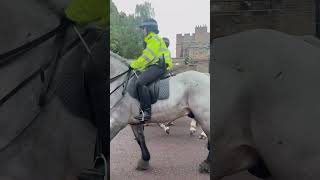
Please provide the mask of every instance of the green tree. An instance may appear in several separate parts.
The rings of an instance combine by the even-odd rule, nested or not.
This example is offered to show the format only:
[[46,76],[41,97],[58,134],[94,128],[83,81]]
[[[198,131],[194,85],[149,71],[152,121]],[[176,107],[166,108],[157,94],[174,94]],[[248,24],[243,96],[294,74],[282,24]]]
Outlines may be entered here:
[[135,16],[140,19],[154,18],[155,17],[155,13],[153,8],[152,7],[150,2],[143,2],[145,3],[136,5],[135,12]]
[[138,28],[139,25],[143,19],[147,18],[154,17],[154,11],[150,3],[146,3],[136,6],[135,15],[126,15],[125,13],[117,11],[117,8],[113,2],[111,2],[110,13],[110,47],[112,51],[126,58],[133,59],[137,58],[141,53],[143,49],[143,34],[142,30]]

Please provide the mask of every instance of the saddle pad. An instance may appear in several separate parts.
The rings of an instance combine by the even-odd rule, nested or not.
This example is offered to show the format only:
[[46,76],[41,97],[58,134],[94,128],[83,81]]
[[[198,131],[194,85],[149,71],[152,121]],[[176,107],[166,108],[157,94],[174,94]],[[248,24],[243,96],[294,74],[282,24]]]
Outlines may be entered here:
[[[162,80],[161,80],[151,84],[148,87],[152,100],[152,104],[154,104],[157,100],[161,100],[168,99],[170,94],[169,91],[169,78],[167,78]],[[126,91],[130,94],[130,96],[138,100],[138,95],[136,86],[136,82],[137,78],[135,76],[133,77],[132,77],[128,83]],[[155,97],[157,94],[155,86],[159,86],[159,90],[158,97]]]
[[169,97],[170,92],[169,85],[169,78],[168,78],[161,80],[157,83],[159,83],[159,95],[158,99],[161,100],[168,99]]

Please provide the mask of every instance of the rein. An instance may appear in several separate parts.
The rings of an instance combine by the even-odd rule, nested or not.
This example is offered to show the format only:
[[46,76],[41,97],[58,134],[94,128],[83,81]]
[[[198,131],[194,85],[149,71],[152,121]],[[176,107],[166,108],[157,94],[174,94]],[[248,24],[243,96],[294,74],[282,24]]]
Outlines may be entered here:
[[[8,64],[15,60],[10,58],[13,57],[20,55],[29,51],[41,44],[54,37],[55,36],[62,36],[68,26],[67,25],[64,21],[63,19],[62,19],[59,26],[58,26],[49,32],[35,39],[30,42],[2,54],[0,54],[0,67]],[[48,68],[52,62],[49,62],[44,65],[24,80],[22,82],[6,95],[0,99],[0,107],[11,97],[15,94],[29,82],[34,79],[37,75],[41,74],[41,80],[43,83],[45,79],[44,76],[44,69]],[[56,57],[57,58],[62,55],[61,50],[60,48],[57,52]]]
[[110,82],[112,83],[113,82],[124,75],[127,74],[127,76],[126,80],[119,85],[111,92],[110,92],[109,96],[111,95],[122,86],[125,87],[122,93],[123,96],[124,94],[124,92],[126,88],[127,87],[123,85],[125,84],[127,85],[130,78],[131,70],[132,69],[128,69],[128,70],[114,77],[110,78]]
[[110,82],[112,83],[113,82],[117,79],[119,78],[130,71],[130,69],[128,69],[128,70],[114,77],[110,78]]
[[47,33],[35,39],[16,48],[8,51],[4,53],[0,54],[0,67],[11,62],[11,61],[10,57],[20,55],[34,48],[50,39],[56,35],[62,32],[67,28],[68,24],[65,23],[66,20],[62,19],[59,25],[55,28]]
[[[47,100],[45,96],[48,92],[53,77],[56,71],[57,65],[58,60],[70,51],[81,43],[85,46],[86,51],[91,59],[91,53],[90,49],[85,41],[83,37],[87,35],[89,31],[86,31],[81,35],[75,26],[71,24],[67,24],[63,18],[60,22],[60,25],[49,32],[35,39],[30,42],[2,54],[0,54],[0,67],[10,63],[15,59],[10,59],[27,52],[50,39],[55,36],[59,39],[57,44],[62,46],[66,29],[71,25],[72,25],[78,37],[70,43],[69,42],[65,48],[59,47],[55,53],[53,61],[50,61],[43,65],[31,75],[24,80],[16,87],[6,95],[0,99],[0,107],[28,83],[40,74],[42,83],[46,82],[45,81],[45,74],[44,70],[53,66],[51,71],[49,74],[49,80],[44,84],[43,89],[41,93],[39,102],[43,98]],[[9,146],[13,144],[16,139],[21,135],[30,127],[40,114],[42,110],[38,110],[34,118],[24,127],[5,145],[0,148],[0,152],[5,151]],[[39,103],[40,107],[45,105],[45,103]]]
[[126,89],[129,81],[132,76],[135,76],[133,75],[137,73],[134,71],[133,70],[134,74],[131,73],[132,69],[130,67],[129,70],[126,71],[110,79],[111,83],[117,79],[121,77],[127,73],[127,78],[119,85],[111,92],[109,96],[110,96],[120,88],[121,86],[125,88],[123,89],[121,98],[109,109],[113,109],[123,98],[125,94]]

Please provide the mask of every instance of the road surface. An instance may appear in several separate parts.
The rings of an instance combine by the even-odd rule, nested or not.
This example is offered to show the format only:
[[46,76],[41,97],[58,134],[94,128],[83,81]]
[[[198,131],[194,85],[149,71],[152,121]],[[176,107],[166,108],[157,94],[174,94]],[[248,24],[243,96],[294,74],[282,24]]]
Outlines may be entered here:
[[[171,128],[170,135],[166,135],[162,129],[156,125],[146,126],[145,131],[146,140],[151,156],[150,164],[151,168],[146,171],[139,171],[135,170],[137,161],[141,158],[140,149],[134,138],[131,128],[128,126],[124,129],[112,140],[110,150],[110,159],[111,165],[110,169],[111,175],[111,180],[209,180],[210,178],[208,174],[200,174],[198,171],[198,166],[207,156],[206,141],[198,139],[198,136],[201,130],[198,130],[196,135],[190,138],[189,131],[190,118],[181,118],[174,122],[174,126],[169,127]],[[254,177],[253,177],[247,173],[242,173],[237,175],[225,178],[222,180],[260,180]]]

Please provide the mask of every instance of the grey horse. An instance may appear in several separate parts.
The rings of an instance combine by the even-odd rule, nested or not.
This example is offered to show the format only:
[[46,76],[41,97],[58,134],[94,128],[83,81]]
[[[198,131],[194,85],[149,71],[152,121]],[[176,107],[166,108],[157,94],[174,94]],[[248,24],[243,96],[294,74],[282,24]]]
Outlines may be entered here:
[[[169,79],[170,88],[169,86],[170,95],[168,99],[159,100],[154,104],[152,106],[154,114],[152,119],[147,123],[162,123],[169,122],[188,115],[193,117],[200,125],[205,132],[209,135],[210,119],[210,102],[208,97],[210,97],[210,77],[200,72],[192,71],[181,73]],[[142,156],[138,163],[138,169],[144,170],[149,168],[150,155],[144,141],[143,126],[133,118],[139,109],[139,102],[124,91],[124,87],[120,86],[126,81],[127,76],[120,76],[128,73],[128,65],[127,60],[111,52],[110,63],[110,75],[111,79],[118,78],[110,83],[110,89],[110,141],[124,128],[128,125],[132,125],[132,128],[142,152]],[[209,144],[208,147],[209,153],[207,159],[200,164],[200,170],[206,172],[210,171],[210,155]],[[208,139],[208,145],[210,140]]]
[[[98,112],[98,109],[107,109],[95,102],[97,98],[107,97],[106,92],[100,93],[97,89],[103,85],[91,81],[95,71],[90,66],[106,67],[108,55],[107,33],[94,30],[84,31],[80,30],[84,39],[91,50],[92,58],[88,58],[88,54],[75,31],[70,26],[63,34],[60,28],[55,29],[59,24],[59,12],[71,1],[40,1],[36,0],[24,1],[13,1],[5,0],[1,2],[0,15],[3,19],[0,25],[1,36],[0,47],[0,80],[1,84],[0,93],[0,180],[42,180],[73,179],[84,169],[93,167],[95,150],[96,134],[96,119],[102,116],[106,119],[108,115]],[[41,43],[31,41],[36,39],[41,40]],[[22,49],[18,49],[24,44],[29,44]],[[52,36],[48,39],[44,34]],[[94,94],[98,96],[87,96]]]
[[300,180],[304,179],[315,180],[320,179],[320,150],[319,141],[320,113],[319,109],[320,105],[319,96],[320,88],[319,84],[320,78],[320,50],[316,43],[276,31],[259,29],[244,32],[225,37],[214,39],[214,54],[216,62],[212,63],[214,72],[213,81],[214,86],[212,90],[214,98],[213,105],[212,137],[213,155],[213,179],[217,180],[240,171],[247,170],[258,177],[265,179],[282,180]]

